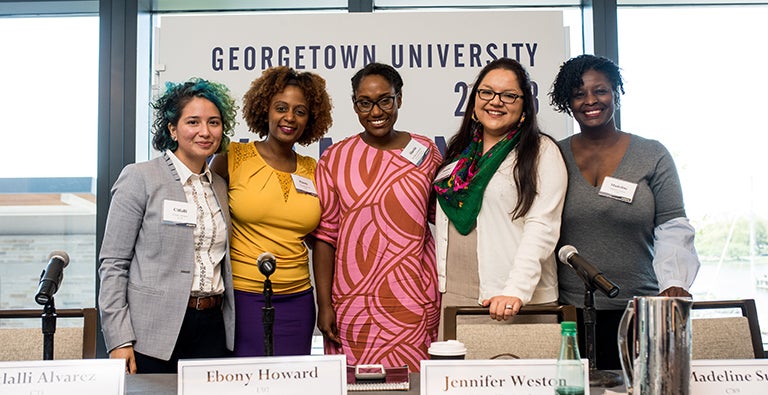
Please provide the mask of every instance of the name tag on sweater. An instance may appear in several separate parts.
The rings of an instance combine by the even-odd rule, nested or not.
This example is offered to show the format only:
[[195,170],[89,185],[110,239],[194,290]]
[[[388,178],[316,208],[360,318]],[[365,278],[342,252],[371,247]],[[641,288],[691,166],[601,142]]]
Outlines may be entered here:
[[598,195],[622,201],[631,204],[638,184],[627,181],[611,177],[605,177]]

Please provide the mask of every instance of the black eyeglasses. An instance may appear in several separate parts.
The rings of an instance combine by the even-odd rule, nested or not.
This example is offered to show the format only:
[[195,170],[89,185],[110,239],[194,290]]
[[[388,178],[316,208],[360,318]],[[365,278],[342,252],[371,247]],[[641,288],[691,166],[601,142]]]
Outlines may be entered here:
[[370,100],[366,99],[362,99],[354,101],[354,105],[357,110],[362,113],[367,113],[373,110],[374,105],[377,105],[381,110],[386,111],[391,110],[394,106],[397,95],[391,95],[382,97],[375,101]]
[[522,95],[520,95],[508,92],[495,92],[491,90],[485,89],[477,89],[477,96],[482,100],[487,101],[491,101],[498,95],[502,103],[509,104],[515,104],[516,100],[522,97]]

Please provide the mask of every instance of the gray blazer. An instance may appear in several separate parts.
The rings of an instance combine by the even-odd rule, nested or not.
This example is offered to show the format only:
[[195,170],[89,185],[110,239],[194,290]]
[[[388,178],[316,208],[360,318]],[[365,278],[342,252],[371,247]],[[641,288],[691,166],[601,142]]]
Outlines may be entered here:
[[[149,161],[126,166],[112,188],[112,196],[100,256],[100,279],[99,308],[107,351],[132,341],[136,352],[164,360],[169,360],[178,337],[187,306],[193,279],[194,267],[193,227],[163,224],[163,204],[164,200],[187,201],[179,176],[168,155],[164,155]],[[222,267],[225,290],[223,305],[227,347],[232,350],[234,341],[234,299],[228,237],[227,252]],[[212,186],[228,228],[231,229],[226,181],[213,172]]]

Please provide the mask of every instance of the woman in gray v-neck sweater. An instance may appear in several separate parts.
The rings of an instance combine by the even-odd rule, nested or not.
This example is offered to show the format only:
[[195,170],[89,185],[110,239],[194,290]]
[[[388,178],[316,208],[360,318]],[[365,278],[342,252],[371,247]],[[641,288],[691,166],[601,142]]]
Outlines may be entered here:
[[[594,265],[621,288],[618,296],[612,299],[599,292],[595,292],[596,324],[596,363],[598,369],[620,369],[616,339],[618,325],[628,301],[635,296],[690,296],[688,291],[698,271],[699,263],[693,244],[695,231],[686,218],[680,182],[671,155],[661,143],[624,132],[616,127],[614,115],[619,103],[619,96],[623,91],[623,83],[618,66],[609,59],[592,55],[582,55],[564,62],[549,94],[553,105],[560,111],[572,115],[579,125],[581,132],[559,142],[568,171],[569,179],[558,246],[573,245],[582,257]],[[558,265],[559,301],[583,309],[586,286],[569,266]],[[580,342],[583,349],[583,314],[579,311]],[[612,190],[608,185],[619,186]]]

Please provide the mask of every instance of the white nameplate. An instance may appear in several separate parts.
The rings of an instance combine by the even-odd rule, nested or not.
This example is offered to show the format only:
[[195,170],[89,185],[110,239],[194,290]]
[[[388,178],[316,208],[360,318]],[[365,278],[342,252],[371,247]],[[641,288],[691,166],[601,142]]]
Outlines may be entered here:
[[[513,395],[550,395],[554,393],[557,382],[556,375],[556,359],[519,359],[517,360],[426,360],[421,362],[420,385],[420,395],[448,394],[455,395],[494,395],[498,394]],[[589,385],[588,370],[588,360],[583,359],[585,388]]]
[[244,394],[265,393],[287,395],[301,395],[319,393],[334,395],[346,395],[346,357],[342,355],[329,355],[325,356],[299,356],[182,360],[178,364],[178,395]]
[[125,361],[121,359],[86,359],[82,360],[52,360],[0,362],[0,395],[57,394],[90,394],[123,395],[125,391]]
[[768,394],[768,359],[747,359],[743,360],[695,360],[691,361],[690,393],[698,395],[729,394]]

